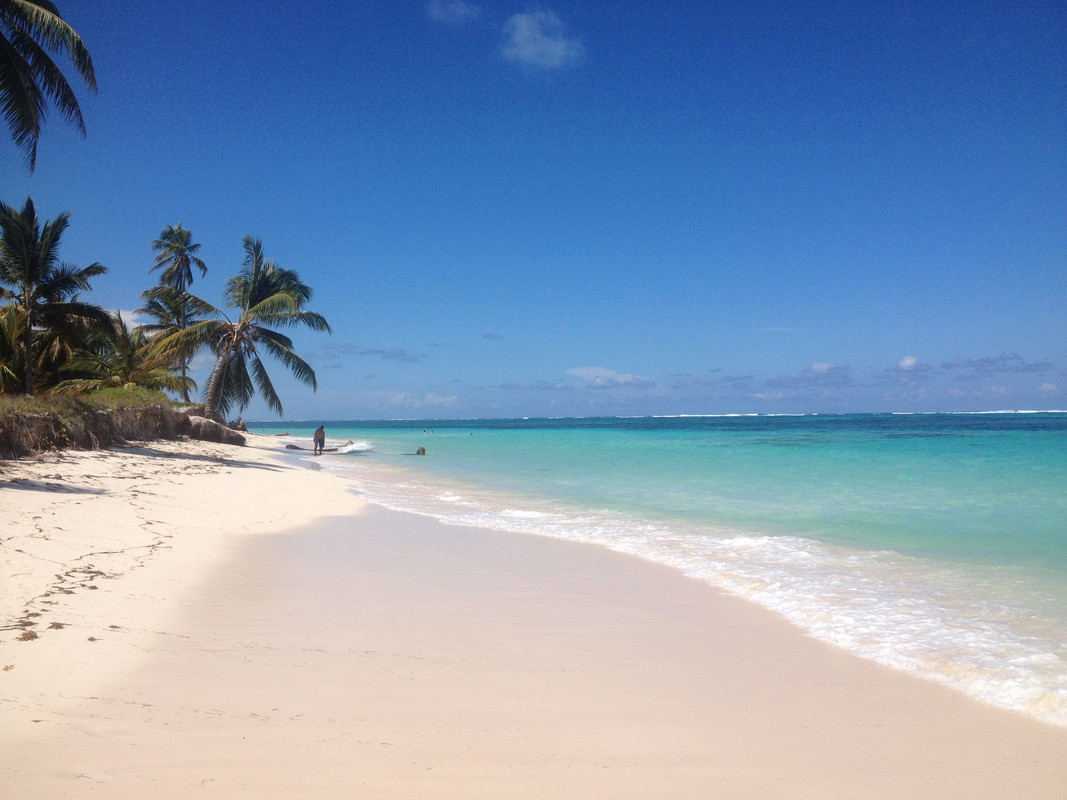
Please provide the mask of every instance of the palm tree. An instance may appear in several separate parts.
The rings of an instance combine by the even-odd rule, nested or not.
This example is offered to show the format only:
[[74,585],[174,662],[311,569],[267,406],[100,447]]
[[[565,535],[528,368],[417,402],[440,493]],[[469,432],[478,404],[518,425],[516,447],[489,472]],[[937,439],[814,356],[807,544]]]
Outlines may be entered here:
[[213,309],[222,318],[201,321],[167,337],[160,345],[172,352],[188,351],[189,347],[204,344],[210,347],[216,359],[205,393],[205,415],[214,418],[225,415],[234,407],[242,411],[258,391],[272,411],[281,415],[283,408],[263,361],[263,355],[269,355],[282,362],[298,380],[316,390],[317,382],[314,370],[294,351],[291,339],[271,327],[290,327],[305,325],[313,330],[331,332],[324,316],[304,309],[313,292],[294,271],[282,268],[264,257],[261,240],[246,236],[243,241],[245,255],[240,272],[228,281],[225,295],[228,307],[234,311],[236,319],[231,320],[220,311]]
[[196,254],[200,248],[200,243],[192,243],[192,232],[179,225],[169,226],[162,231],[159,238],[152,243],[152,247],[158,254],[154,265],[149,270],[163,269],[160,279],[160,285],[173,287],[181,291],[187,291],[193,281],[192,265],[198,266],[202,276],[206,275],[207,268],[204,262]]
[[15,144],[24,152],[31,172],[35,169],[38,142],[48,100],[52,101],[64,117],[84,136],[86,131],[83,117],[76,97],[69,83],[50,55],[50,51],[68,56],[75,69],[92,91],[96,91],[96,78],[90,55],[80,36],[62,18],[54,3],[49,0],[0,0],[0,104]]
[[[160,286],[142,294],[149,299],[150,313],[158,319],[163,319],[157,314],[174,313],[173,319],[167,321],[168,326],[172,324],[175,330],[184,330],[189,324],[188,312],[194,298],[186,293],[193,281],[192,265],[198,267],[203,278],[207,271],[206,264],[197,255],[201,244],[192,242],[192,232],[179,225],[163,228],[159,238],[152,243],[153,249],[157,251],[156,261],[149,271],[161,269]],[[186,377],[189,359],[193,353],[176,355],[182,378]],[[187,388],[182,394],[183,401],[190,402]],[[156,296],[149,297],[154,291]]]
[[22,386],[21,376],[22,372],[20,346],[22,339],[19,328],[19,316],[13,303],[0,308],[0,394],[15,392]]
[[73,342],[82,341],[90,330],[106,333],[112,330],[110,315],[98,306],[77,301],[78,292],[91,290],[90,279],[105,273],[107,268],[97,263],[81,269],[58,261],[59,240],[69,224],[69,213],[64,212],[53,220],[40,224],[32,198],[28,198],[21,212],[0,201],[0,298],[10,299],[18,317],[19,345],[23,376],[23,394],[34,394],[34,375],[36,362],[35,337],[41,331],[50,336],[48,351],[53,353],[68,352]]
[[[217,310],[210,304],[193,295],[170,286],[157,286],[143,292],[141,296],[146,304],[136,312],[151,319],[139,326],[153,341],[164,342],[171,335],[184,330],[191,324],[201,321],[203,317],[217,317]],[[170,355],[184,383],[187,375],[188,363],[197,348],[197,343],[190,340],[182,350],[171,348]],[[191,378],[180,393],[184,402],[190,402],[189,390],[197,388]]]
[[152,347],[151,338],[142,327],[130,328],[118,312],[114,319],[114,331],[112,336],[93,336],[65,365],[64,372],[80,376],[63,380],[55,386],[54,391],[66,394],[99,390],[103,388],[141,386],[149,389],[187,392],[190,384],[195,385],[191,378],[174,373],[169,360]]

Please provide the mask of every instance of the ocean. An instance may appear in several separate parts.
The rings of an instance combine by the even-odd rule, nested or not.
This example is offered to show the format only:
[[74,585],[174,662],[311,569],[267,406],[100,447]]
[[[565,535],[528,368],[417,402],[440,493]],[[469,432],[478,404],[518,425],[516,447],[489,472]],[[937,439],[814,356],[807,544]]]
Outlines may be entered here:
[[[338,449],[315,460],[318,467],[339,472],[359,496],[389,508],[429,515],[446,522],[594,543],[664,565],[773,610],[811,635],[876,662],[953,687],[986,702],[1067,727],[1067,412],[1032,413],[679,417],[479,420],[325,421],[328,447]],[[289,435],[278,441],[310,449],[316,421],[250,423],[252,432]]]

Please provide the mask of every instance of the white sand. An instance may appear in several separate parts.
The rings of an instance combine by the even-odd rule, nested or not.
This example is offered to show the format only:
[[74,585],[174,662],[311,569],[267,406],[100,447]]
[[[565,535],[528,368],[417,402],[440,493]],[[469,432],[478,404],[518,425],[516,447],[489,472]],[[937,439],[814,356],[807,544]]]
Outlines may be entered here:
[[[662,568],[590,546],[459,527],[361,505],[336,476],[278,456],[275,440],[253,436],[253,447],[160,443],[109,453],[70,453],[45,462],[0,463],[0,785],[1,797],[440,798],[1062,798],[1067,794],[1067,732],[980,703],[953,691],[871,664],[803,636],[772,614]],[[21,642],[24,622],[33,622],[39,638]]]

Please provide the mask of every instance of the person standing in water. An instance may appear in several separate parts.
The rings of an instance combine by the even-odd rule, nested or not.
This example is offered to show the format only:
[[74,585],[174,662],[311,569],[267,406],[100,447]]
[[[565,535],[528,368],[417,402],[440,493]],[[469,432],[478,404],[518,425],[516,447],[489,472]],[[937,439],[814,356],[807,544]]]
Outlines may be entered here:
[[315,431],[313,435],[314,453],[315,455],[323,453],[325,442],[325,437],[324,426],[320,426]]

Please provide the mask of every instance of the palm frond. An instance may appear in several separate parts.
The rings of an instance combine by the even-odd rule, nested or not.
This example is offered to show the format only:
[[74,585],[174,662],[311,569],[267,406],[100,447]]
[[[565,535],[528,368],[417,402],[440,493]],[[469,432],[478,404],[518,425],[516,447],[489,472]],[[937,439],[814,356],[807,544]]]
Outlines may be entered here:
[[261,394],[269,409],[280,416],[283,412],[283,407],[267,371],[260,358],[253,356],[252,363],[252,367],[257,386]]
[[296,272],[281,267],[265,256],[262,241],[249,235],[243,238],[244,258],[239,272],[228,280],[224,294],[227,306],[233,311],[233,321],[222,323],[213,330],[214,340],[212,347],[217,359],[205,396],[205,405],[211,410],[223,413],[234,407],[245,408],[257,390],[272,411],[281,414],[283,409],[263,357],[268,356],[280,361],[297,379],[313,388],[317,388],[314,370],[294,352],[292,340],[276,329],[302,325],[317,331],[331,331],[323,315],[304,309],[312,294],[311,288],[301,282]]
[[59,111],[81,134],[85,136],[85,123],[76,97],[69,83],[50,55],[49,50],[66,57],[92,92],[97,88],[95,73],[89,52],[80,36],[63,20],[54,4],[48,0],[5,0],[0,6],[0,104],[14,142],[24,154],[32,173],[35,166],[38,141],[49,98]]

